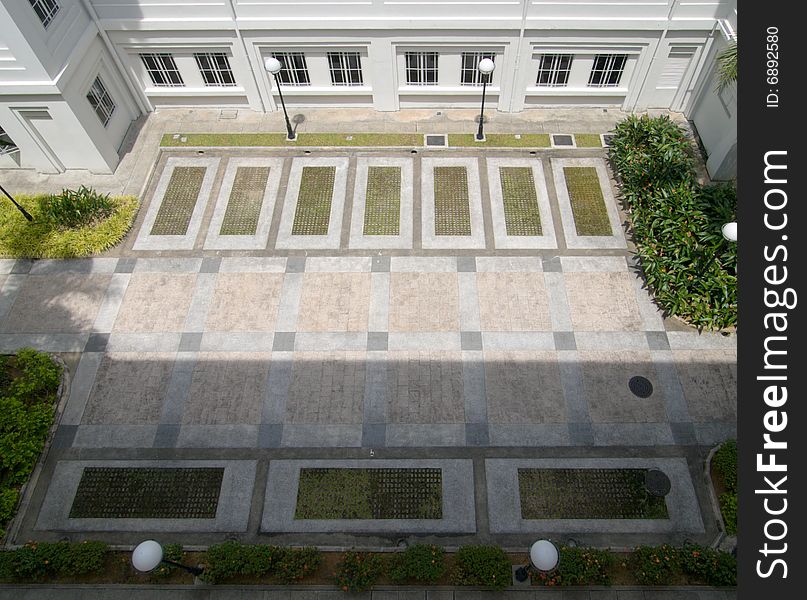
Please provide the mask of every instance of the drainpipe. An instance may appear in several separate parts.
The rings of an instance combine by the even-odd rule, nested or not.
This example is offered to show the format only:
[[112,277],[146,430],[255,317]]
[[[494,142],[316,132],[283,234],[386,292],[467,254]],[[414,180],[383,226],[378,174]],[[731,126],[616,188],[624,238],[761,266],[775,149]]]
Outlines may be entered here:
[[153,107],[148,100],[141,95],[142,91],[131,81],[129,72],[124,66],[118,54],[105,30],[100,24],[100,20],[94,8],[89,0],[82,0],[85,9],[94,23],[107,50],[112,57],[116,67],[123,77],[124,81],[135,100],[138,107],[142,115],[153,111]]
[[517,47],[513,70],[513,75],[510,88],[509,110],[508,112],[512,113],[513,109],[516,86],[518,80],[523,44],[523,40],[525,36],[526,18],[530,0],[522,0],[522,15]]
[[228,0],[227,4],[232,18],[236,35],[241,44],[242,49],[249,65],[255,87],[255,91],[258,95],[262,112],[266,113],[266,106],[264,102],[259,83],[256,76],[255,65],[253,64],[251,55],[248,51],[247,46],[240,31],[237,19],[237,15],[234,6],[234,0]]
[[657,57],[663,41],[666,39],[669,29],[672,16],[680,0],[672,0],[662,34],[655,46],[651,59],[644,76],[635,101],[634,100],[632,111],[635,111],[638,105],[639,100],[644,93],[644,89]]

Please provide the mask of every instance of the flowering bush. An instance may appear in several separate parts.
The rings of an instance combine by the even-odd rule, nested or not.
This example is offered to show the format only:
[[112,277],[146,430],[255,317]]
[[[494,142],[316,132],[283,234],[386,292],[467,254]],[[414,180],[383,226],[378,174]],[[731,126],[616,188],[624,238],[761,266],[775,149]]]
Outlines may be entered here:
[[401,553],[393,556],[391,560],[390,577],[394,582],[399,583],[411,580],[432,583],[438,580],[443,574],[445,570],[443,549],[433,545],[413,545]]
[[455,554],[455,565],[452,574],[453,583],[460,585],[468,585],[483,586],[495,589],[504,589],[512,583],[512,574],[511,561],[502,549],[497,546],[464,546]]
[[638,583],[642,585],[665,585],[670,584],[675,574],[679,571],[679,558],[677,549],[665,544],[661,546],[653,547],[644,546],[636,548],[631,557],[634,575]]
[[380,555],[362,552],[349,551],[344,554],[342,561],[337,565],[337,569],[334,575],[336,584],[343,592],[361,592],[371,588],[381,573],[383,566],[383,562]]
[[533,581],[545,586],[604,585],[611,585],[611,579],[610,570],[614,563],[614,556],[606,550],[560,546],[559,551],[560,557],[557,569],[551,573],[530,572]]
[[47,577],[95,574],[103,571],[105,555],[107,551],[107,544],[96,541],[86,541],[78,543],[63,542],[49,543],[30,542],[19,549],[0,551],[0,581],[41,581]]

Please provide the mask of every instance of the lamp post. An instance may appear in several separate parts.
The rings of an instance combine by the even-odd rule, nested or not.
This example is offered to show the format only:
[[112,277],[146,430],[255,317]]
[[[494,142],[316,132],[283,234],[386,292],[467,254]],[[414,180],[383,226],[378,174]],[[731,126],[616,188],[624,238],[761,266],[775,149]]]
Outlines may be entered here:
[[274,76],[275,86],[278,92],[283,110],[287,129],[287,141],[294,141],[296,138],[296,134],[292,128],[286,109],[278,77],[278,75],[282,69],[282,65],[280,61],[273,57],[268,57],[264,59],[265,69]]
[[15,206],[23,215],[29,222],[33,221],[33,217],[0,185],[0,190]]
[[482,81],[483,85],[482,98],[478,130],[475,137],[475,141],[481,142],[485,140],[483,129],[485,100],[486,94],[486,86],[489,78],[495,69],[495,65],[494,61],[488,58],[482,59],[478,65],[478,70],[482,75]]
[[530,563],[517,569],[515,573],[516,580],[520,582],[526,581],[529,576],[529,569],[533,568],[541,572],[547,573],[556,569],[559,563],[559,552],[557,548],[551,541],[542,539],[535,542],[530,549]]
[[721,231],[724,238],[729,241],[736,242],[737,240],[737,222],[730,222],[725,224],[721,227]]
[[202,568],[189,566],[173,561],[164,558],[164,554],[162,546],[157,542],[153,540],[146,540],[138,545],[134,550],[132,554],[132,563],[135,569],[141,572],[146,573],[153,571],[158,566],[162,563],[170,565],[184,570],[196,577],[200,576],[203,572]]

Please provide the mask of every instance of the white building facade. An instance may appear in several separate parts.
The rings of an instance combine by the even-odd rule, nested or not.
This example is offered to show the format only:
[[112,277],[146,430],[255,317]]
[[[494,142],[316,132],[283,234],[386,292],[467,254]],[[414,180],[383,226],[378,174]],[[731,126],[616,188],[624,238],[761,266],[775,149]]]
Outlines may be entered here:
[[118,149],[132,119],[161,107],[219,107],[277,111],[276,92],[262,60],[273,55],[285,65],[279,76],[287,106],[352,106],[384,111],[416,107],[457,108],[478,106],[482,81],[475,65],[485,56],[497,64],[488,88],[489,105],[507,113],[546,107],[612,107],[626,110],[669,109],[690,114],[705,100],[704,82],[711,77],[714,55],[736,23],[736,1],[732,0],[173,0],[0,0],[0,124],[6,144],[0,167],[33,168],[47,173],[80,167],[103,173],[115,170]]

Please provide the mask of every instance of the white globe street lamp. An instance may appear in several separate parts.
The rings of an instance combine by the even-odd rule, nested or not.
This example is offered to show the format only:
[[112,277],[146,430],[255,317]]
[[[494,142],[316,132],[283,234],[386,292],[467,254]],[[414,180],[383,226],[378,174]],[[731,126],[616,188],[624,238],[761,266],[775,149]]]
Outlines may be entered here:
[[478,131],[475,137],[475,141],[484,141],[485,139],[483,129],[485,100],[486,92],[486,86],[495,68],[495,62],[489,58],[485,58],[480,61],[477,67],[482,76],[483,89]]
[[529,576],[529,569],[533,568],[540,572],[546,573],[556,570],[560,560],[558,548],[549,540],[542,539],[533,543],[530,549],[530,564],[520,567],[515,574],[516,580],[520,582],[526,581]]
[[730,222],[723,225],[721,229],[722,234],[725,239],[729,241],[736,242],[737,240],[737,222]]
[[145,573],[151,572],[163,563],[177,567],[186,571],[197,577],[203,573],[203,568],[192,567],[173,561],[164,558],[164,552],[162,547],[157,541],[151,540],[146,540],[134,548],[132,555],[132,564],[136,570]]
[[290,122],[287,112],[278,77],[278,75],[282,69],[282,63],[274,57],[271,56],[264,59],[264,64],[266,71],[272,74],[274,78],[276,88],[278,92],[284,114],[287,131],[287,141],[293,141],[296,139],[296,134],[292,128]]

